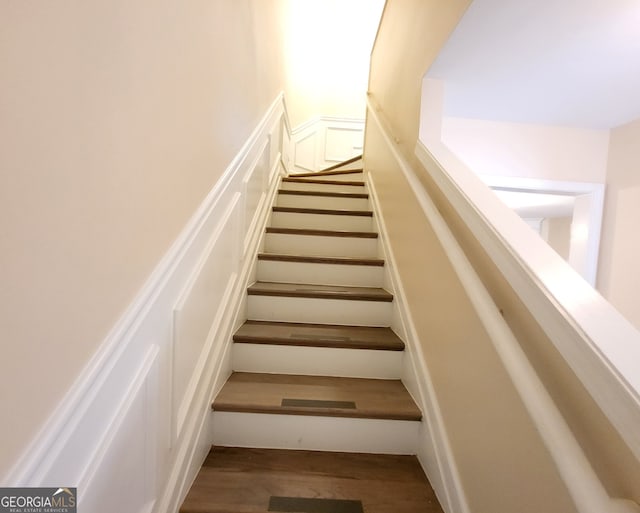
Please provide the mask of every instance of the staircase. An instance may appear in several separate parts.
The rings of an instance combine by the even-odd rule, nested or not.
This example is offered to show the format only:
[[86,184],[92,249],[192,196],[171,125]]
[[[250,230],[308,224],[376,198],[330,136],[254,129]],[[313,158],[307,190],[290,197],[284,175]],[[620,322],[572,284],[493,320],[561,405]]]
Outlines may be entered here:
[[264,238],[263,250],[257,255],[257,279],[247,290],[247,321],[234,333],[233,372],[213,402],[213,447],[181,508],[181,513],[289,511],[308,512],[442,512],[415,456],[422,414],[401,381],[404,344],[390,328],[394,306],[392,293],[385,289],[384,262],[361,169],[353,169],[358,163],[352,163],[319,173],[294,175],[283,178]]

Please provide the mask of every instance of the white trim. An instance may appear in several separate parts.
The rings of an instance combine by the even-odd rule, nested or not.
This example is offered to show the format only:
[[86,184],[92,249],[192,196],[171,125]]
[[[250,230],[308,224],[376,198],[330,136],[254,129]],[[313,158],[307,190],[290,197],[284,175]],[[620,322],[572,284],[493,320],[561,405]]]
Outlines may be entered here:
[[[479,175],[481,180],[492,189],[497,190],[515,192],[532,192],[548,194],[561,194],[571,196],[579,196],[588,201],[588,208],[586,254],[585,262],[578,262],[581,268],[576,269],[595,288],[596,280],[604,205],[605,185],[600,183],[557,181],[516,177],[510,177],[490,175]],[[423,143],[417,142],[416,154],[427,151]]]
[[293,136],[303,133],[321,123],[325,123],[332,126],[339,126],[343,124],[360,126],[364,124],[364,119],[360,118],[332,117],[333,116],[315,116],[293,128],[290,133]]
[[416,155],[477,238],[583,384],[632,450],[636,458],[640,459],[640,376],[637,370],[637,363],[640,359],[640,333],[546,244],[541,244],[536,235],[520,228],[520,219],[507,207],[472,173],[452,177],[420,142],[416,147]]
[[[393,142],[386,124],[381,119],[381,114],[375,111],[369,98],[368,103],[369,112],[381,131],[386,143],[413,191],[425,215],[430,222],[447,255],[492,341],[511,379],[550,453],[565,484],[580,513],[601,513],[605,511],[637,511],[636,507],[630,503],[624,505],[610,498],[581,449],[559,411],[546,391],[511,331],[444,220],[424,189],[415,172],[403,157]],[[439,184],[445,182],[446,173],[437,160],[431,159],[422,163],[433,177],[438,177]],[[454,200],[448,191],[456,186],[451,183],[444,192],[451,201],[467,198],[458,191]],[[476,213],[476,218],[485,225],[485,220]]]
[[[114,417],[89,460],[88,464],[81,474],[81,477],[78,483],[78,489],[84,491],[80,496],[79,508],[82,505],[83,494],[91,487],[92,483],[110,448],[134,401],[137,397],[141,390],[147,383],[147,379],[157,361],[159,350],[155,345],[148,348],[147,353],[139,367],[137,372],[120,404]],[[150,449],[148,443],[146,449]]]
[[325,168],[336,163],[349,159],[362,153],[362,145],[353,146],[351,155],[343,155],[328,142],[327,134],[329,130],[344,130],[352,133],[357,132],[362,133],[362,140],[364,141],[365,120],[357,118],[346,118],[326,116],[315,116],[294,128],[290,133],[291,142],[289,150],[289,172],[314,172]]
[[[242,180],[242,194],[245,203],[243,213],[250,211],[247,201],[249,201],[250,183],[255,173],[263,172],[263,180],[261,193],[252,218],[247,223],[247,218],[243,219],[242,226],[247,228],[246,234],[243,243],[243,253],[246,254],[250,245],[251,237],[259,221],[258,213],[262,211],[262,206],[266,197],[265,183],[269,181],[271,168],[269,168],[269,163],[264,162],[265,151],[270,148],[269,140],[265,140],[256,153],[255,159],[249,167],[247,172]],[[269,169],[269,173],[264,172],[267,170],[261,168],[261,164],[265,165]]]
[[[210,376],[209,380],[199,387],[201,398],[191,402],[195,405],[190,426],[185,427],[185,438],[192,443],[182,443],[158,506],[154,511],[158,513],[172,513],[178,510],[190,488],[208,453],[212,442],[213,419],[210,412],[210,406],[220,389],[231,373],[232,363],[232,334],[246,318],[246,288],[254,279],[255,255],[263,240],[269,213],[269,208],[277,191],[280,177],[272,172],[269,176],[268,190],[265,201],[261,203],[255,217],[259,219],[251,233],[234,288],[227,303],[234,306],[227,312],[221,321],[217,330],[212,330],[208,338],[223,340],[224,344],[219,344],[214,347],[215,354],[209,358],[210,364],[203,371],[202,376]],[[198,412],[198,404],[201,408]]]
[[[235,213],[240,201],[241,193],[235,193],[221,216],[213,233],[194,270],[189,277],[187,283],[178,300],[173,308],[174,316],[172,344],[172,362],[176,361],[175,354],[179,334],[176,331],[175,315],[184,309],[186,303],[192,293],[197,281],[201,278],[204,267],[208,262],[214,249],[218,244],[223,231],[228,228],[232,217]],[[181,436],[183,426],[188,412],[191,408],[191,402],[195,396],[200,377],[208,356],[212,349],[213,339],[210,332],[204,345],[192,373],[192,377],[187,384],[184,393],[184,397],[174,397],[174,386],[171,387],[172,419],[172,433],[171,444]],[[231,300],[230,295],[234,284],[237,279],[237,272],[232,272],[229,277],[224,291],[221,295],[220,304],[225,305]],[[211,326],[217,326],[225,308],[220,308],[215,316]],[[172,386],[174,374],[172,365]]]
[[[145,488],[134,497],[142,509],[161,513],[177,511],[177,501],[188,487],[211,444],[209,408],[214,395],[231,371],[231,333],[245,317],[245,291],[255,267],[254,255],[261,242],[269,211],[268,206],[277,189],[280,149],[265,145],[271,135],[281,130],[284,111],[283,95],[279,94],[251,135],[208,194],[132,302],[40,431],[3,481],[4,486],[40,486],[46,482],[91,485],[91,493],[97,497],[111,492],[110,483],[91,478],[109,470],[105,465],[113,460],[127,440],[136,440],[144,433],[145,449],[135,453],[132,468],[144,470],[143,475],[128,476],[121,473],[112,479],[125,480]],[[188,294],[213,248],[223,244],[231,258],[228,277],[222,276],[220,281],[227,284],[214,290],[217,306],[201,322],[209,322],[193,367],[193,377],[185,392],[182,427],[178,437],[171,429],[172,312],[182,294]],[[249,175],[260,191],[254,191],[258,202],[244,203],[242,179]],[[248,227],[241,226],[238,209],[244,206],[252,211],[246,213]],[[262,166],[254,176],[247,167]],[[270,157],[260,158],[266,149]],[[122,429],[134,429],[130,436]],[[135,398],[136,408],[128,407]]]
[[[385,268],[394,296],[394,307],[397,313],[400,326],[392,326],[396,332],[400,333],[405,343],[405,356],[411,376],[403,375],[402,381],[411,393],[423,412],[423,419],[426,429],[422,430],[421,435],[424,439],[423,443],[429,446],[429,450],[423,450],[422,443],[418,445],[417,455],[421,465],[425,471],[444,510],[448,513],[470,513],[466,497],[454,457],[433,383],[412,317],[409,311],[402,281],[397,273],[397,266],[392,247],[388,243],[388,234],[384,218],[379,214],[381,211],[376,188],[371,175],[367,174],[367,184],[379,234],[380,246],[384,252]],[[435,455],[435,465],[425,456],[425,452]]]
[[[550,248],[526,230],[521,229],[521,220],[508,208],[481,182],[480,178],[463,164],[441,141],[441,111],[444,95],[444,83],[437,80],[423,80],[423,97],[429,100],[429,113],[421,118],[420,139],[428,143],[428,149],[419,141],[414,152],[447,198],[548,336],[576,375],[631,449],[636,458],[640,459],[640,376],[637,370],[637,363],[640,359],[640,333]],[[604,200],[599,192],[592,200],[596,205]],[[589,244],[595,244],[598,237],[593,237]]]

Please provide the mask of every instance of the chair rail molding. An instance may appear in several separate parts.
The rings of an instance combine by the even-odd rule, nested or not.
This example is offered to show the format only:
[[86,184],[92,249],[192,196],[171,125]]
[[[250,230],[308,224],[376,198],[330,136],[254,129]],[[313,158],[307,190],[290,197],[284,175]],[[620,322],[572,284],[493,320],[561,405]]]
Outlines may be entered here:
[[282,93],[278,94],[259,123],[203,201],[89,363],[39,433],[3,481],[3,486],[78,486],[80,509],[98,513],[121,511],[140,513],[175,513],[212,444],[210,405],[217,390],[230,374],[230,350],[233,331],[243,319],[245,290],[255,266],[252,258],[262,240],[271,202],[282,174],[282,148],[288,124]]

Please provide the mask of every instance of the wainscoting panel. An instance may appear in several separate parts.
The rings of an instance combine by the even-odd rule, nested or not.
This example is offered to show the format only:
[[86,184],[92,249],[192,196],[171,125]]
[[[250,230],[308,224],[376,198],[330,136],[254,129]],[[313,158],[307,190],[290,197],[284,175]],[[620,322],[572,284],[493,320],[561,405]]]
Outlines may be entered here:
[[244,296],[255,252],[261,242],[268,213],[267,206],[277,188],[282,159],[281,143],[288,134],[283,94],[279,95],[161,261],[120,320],[116,323],[98,351],[6,480],[5,486],[78,487],[79,510],[95,513],[175,513],[212,444],[212,417],[210,405],[215,394],[230,373],[230,353],[232,330],[246,318]]
[[363,150],[363,129],[359,127],[358,128],[329,126],[326,129],[325,146],[324,159],[326,163],[334,163],[343,162],[361,154]]
[[316,149],[318,140],[322,132],[315,128],[314,130],[306,131],[304,136],[299,138],[295,138],[294,147],[294,156],[293,160],[295,169],[303,171],[313,171],[317,170],[317,151]]
[[228,299],[230,288],[237,278],[238,266],[235,244],[240,194],[236,192],[230,205],[220,214],[214,213],[221,221],[205,251],[203,261],[197,268],[184,293],[181,297],[174,311],[173,377],[172,384],[173,411],[172,412],[175,438],[179,437],[199,376],[194,370],[201,371],[213,341],[209,335],[215,318],[224,300]]
[[243,251],[247,252],[253,230],[258,220],[257,214],[260,210],[260,205],[264,202],[266,195],[266,185],[268,181],[270,156],[270,147],[269,140],[265,140],[256,159],[249,168],[244,177],[242,183],[243,187],[244,209],[243,213],[244,223],[242,230],[244,245]]
[[326,117],[316,117],[301,125],[293,130],[291,136],[290,154],[287,160],[290,172],[315,172],[362,154],[364,134],[364,120]]
[[[149,392],[153,393],[153,387],[157,378],[157,362],[158,350],[157,346],[151,346],[148,351],[113,421],[106,432],[106,436],[97,447],[98,453],[93,460],[92,465],[85,473],[85,478],[78,484],[79,496],[78,511],[132,511],[141,512],[148,511],[154,502],[155,481],[154,432],[152,423],[155,419],[153,410],[147,407],[149,403]],[[105,487],[103,483],[110,483],[110,488]]]

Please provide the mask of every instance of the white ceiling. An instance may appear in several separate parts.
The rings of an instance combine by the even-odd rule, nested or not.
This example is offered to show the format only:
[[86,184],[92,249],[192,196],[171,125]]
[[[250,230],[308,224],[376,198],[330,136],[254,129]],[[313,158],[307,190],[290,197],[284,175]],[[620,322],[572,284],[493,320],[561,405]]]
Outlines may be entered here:
[[474,0],[463,18],[428,73],[430,77],[443,79],[446,83],[445,115],[473,118],[599,128],[610,128],[640,118],[640,0]]

